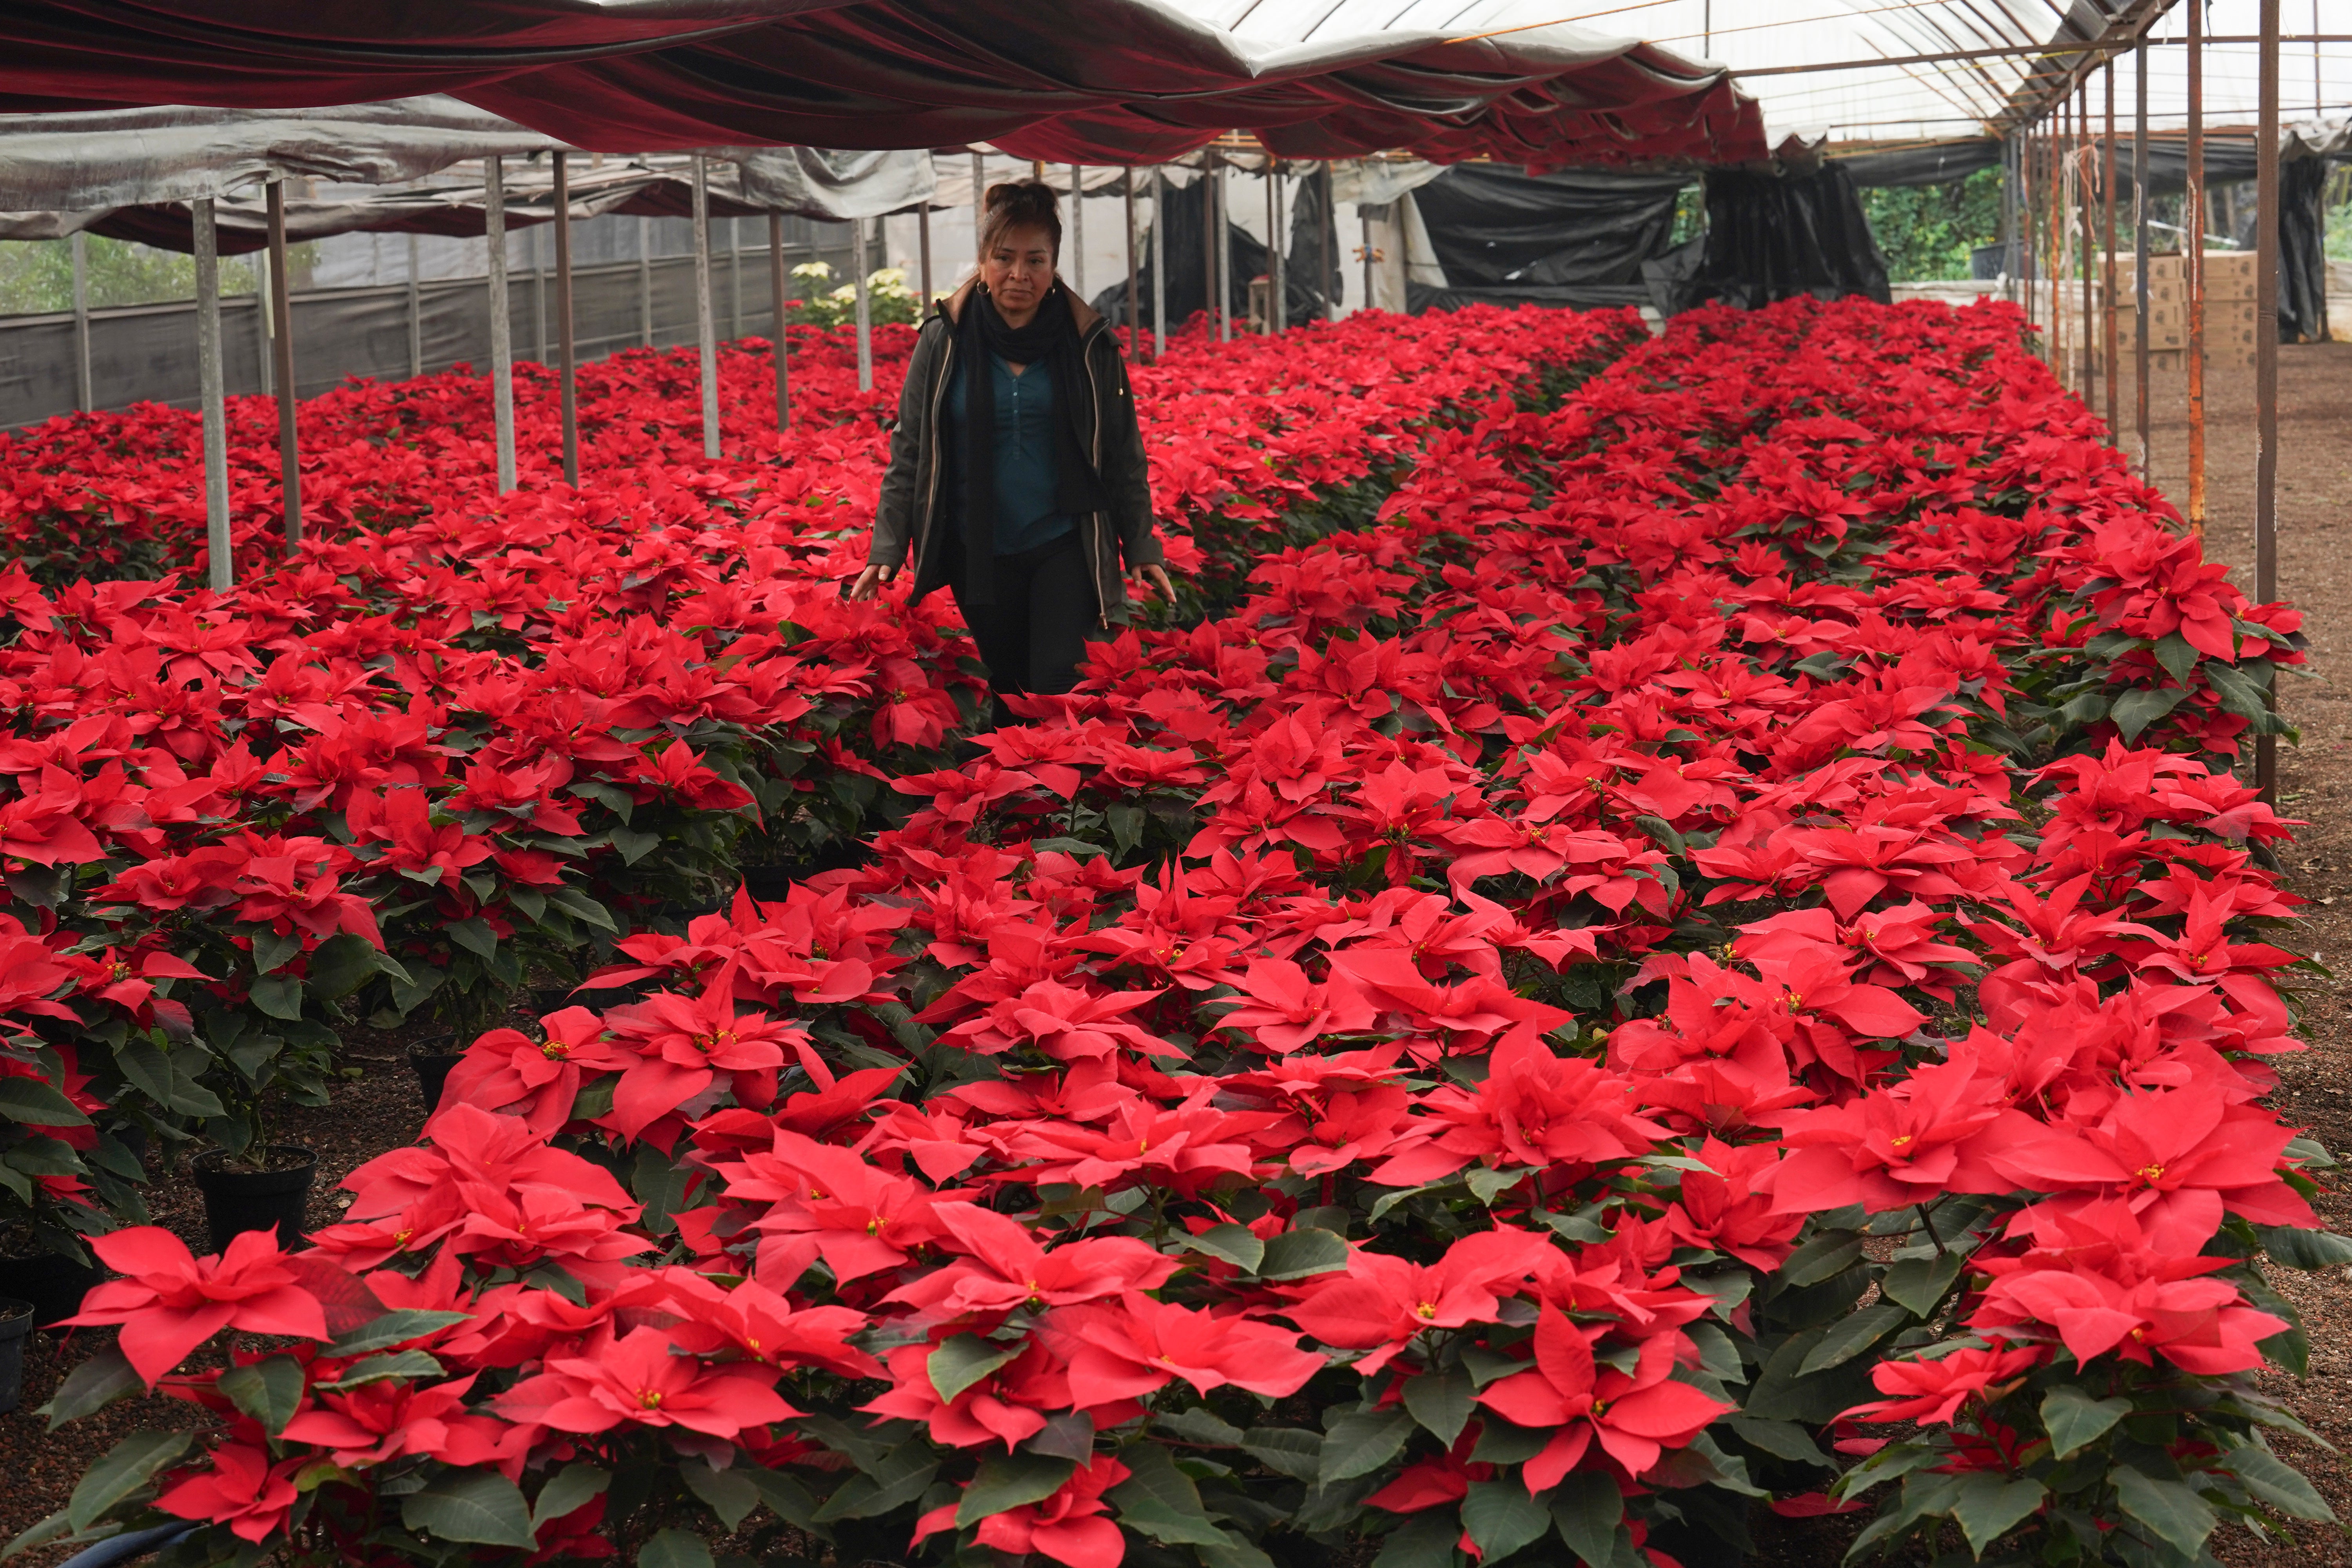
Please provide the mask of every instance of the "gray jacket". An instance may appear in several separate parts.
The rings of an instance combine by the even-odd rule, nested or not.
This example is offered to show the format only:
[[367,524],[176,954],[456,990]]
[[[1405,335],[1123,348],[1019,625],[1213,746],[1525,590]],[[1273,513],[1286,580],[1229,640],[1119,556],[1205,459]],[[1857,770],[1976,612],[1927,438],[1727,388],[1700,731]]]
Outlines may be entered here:
[[[922,325],[910,359],[869,549],[869,563],[896,567],[912,552],[913,597],[919,599],[948,582],[948,537],[954,508],[940,492],[940,414],[957,361],[955,325],[976,284],[974,279],[938,303]],[[1093,455],[1108,502],[1108,511],[1086,513],[1078,519],[1078,540],[1094,571],[1099,623],[1108,626],[1108,609],[1125,602],[1124,571],[1165,562],[1155,536],[1146,460],[1129,382],[1116,338],[1099,314],[1073,294],[1071,301],[1093,395]]]

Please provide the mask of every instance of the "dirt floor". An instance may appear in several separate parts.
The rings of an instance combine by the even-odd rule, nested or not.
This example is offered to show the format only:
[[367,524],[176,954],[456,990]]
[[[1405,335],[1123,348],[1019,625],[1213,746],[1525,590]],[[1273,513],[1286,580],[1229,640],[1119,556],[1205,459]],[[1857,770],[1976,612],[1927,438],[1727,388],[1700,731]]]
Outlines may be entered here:
[[[2352,343],[2284,347],[2280,353],[2280,595],[2305,611],[2314,679],[2289,682],[2283,703],[2302,743],[2282,752],[2282,812],[2306,822],[2287,861],[2292,889],[2314,900],[2304,927],[2285,943],[2333,964],[2346,978],[2309,983],[2302,996],[2308,1054],[2284,1061],[2279,1109],[2347,1159],[2347,1188],[2352,1188]],[[52,1435],[31,1412],[96,1342],[35,1334],[27,1342],[25,1402],[0,1425],[0,1543],[63,1504],[83,1469],[121,1436],[140,1428],[193,1425],[188,1408],[155,1399],[129,1403]],[[424,1119],[415,1079],[395,1042],[370,1037],[353,1043],[333,1110],[289,1115],[285,1135],[320,1153],[310,1220],[317,1226],[338,1217],[336,1184],[359,1163],[411,1138]],[[2318,1435],[2352,1453],[2352,1270],[2307,1275],[2279,1270],[2276,1283],[2301,1310],[2314,1347],[2307,1381],[2271,1380]],[[2251,372],[2220,371],[2209,389],[2209,549],[2250,592],[2255,437]],[[2300,1542],[2265,1545],[2233,1529],[2214,1537],[2218,1555],[2236,1568],[2352,1568],[2352,1545],[2336,1533],[2304,1526]],[[2154,477],[2186,509],[2187,430],[2184,377],[2158,374],[2152,389]],[[1758,1563],[1808,1568],[1835,1563],[1853,1528],[1846,1521],[1789,1521],[1760,1520]],[[156,1219],[205,1250],[203,1206],[183,1172],[161,1174],[152,1194]],[[2305,1447],[2288,1451],[2343,1518],[2352,1521],[2352,1462]],[[2352,1191],[2321,1202],[2330,1228],[2352,1233]],[[27,1568],[45,1568],[65,1554],[37,1550],[15,1560]],[[2132,385],[2126,374],[2122,425],[2132,427]]]

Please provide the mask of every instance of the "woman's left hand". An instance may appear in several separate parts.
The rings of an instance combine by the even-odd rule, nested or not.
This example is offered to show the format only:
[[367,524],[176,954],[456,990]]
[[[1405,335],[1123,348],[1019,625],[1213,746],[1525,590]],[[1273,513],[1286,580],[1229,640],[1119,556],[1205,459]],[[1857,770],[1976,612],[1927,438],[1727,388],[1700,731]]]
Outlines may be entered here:
[[1172,606],[1175,601],[1173,586],[1164,565],[1153,564],[1141,567],[1132,574],[1140,594],[1144,598],[1158,597],[1163,599]]

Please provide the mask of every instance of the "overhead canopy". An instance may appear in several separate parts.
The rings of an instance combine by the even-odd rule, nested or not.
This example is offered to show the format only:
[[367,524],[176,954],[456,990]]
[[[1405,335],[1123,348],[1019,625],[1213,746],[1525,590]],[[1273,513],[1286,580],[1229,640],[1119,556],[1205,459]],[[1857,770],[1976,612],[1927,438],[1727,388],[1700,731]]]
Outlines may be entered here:
[[1557,23],[1557,0],[1034,0],[1016,7],[977,6],[965,0],[683,0],[628,5],[574,0],[22,0],[0,9],[0,111],[48,112],[165,103],[272,110],[442,92],[575,147],[621,153],[734,144],[916,148],[989,141],[1017,156],[1098,163],[1154,163],[1198,147],[1223,130],[1249,129],[1284,156],[1328,159],[1398,148],[1445,162],[1481,156],[1546,167],[1685,158],[1720,163],[1765,156],[1761,118],[1719,72],[1651,45]]

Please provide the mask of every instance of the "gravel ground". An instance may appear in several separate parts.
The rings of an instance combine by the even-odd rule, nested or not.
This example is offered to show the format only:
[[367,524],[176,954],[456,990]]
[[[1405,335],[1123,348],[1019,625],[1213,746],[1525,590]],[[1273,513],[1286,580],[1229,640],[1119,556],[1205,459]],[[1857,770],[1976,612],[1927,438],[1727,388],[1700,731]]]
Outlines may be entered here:
[[[2281,810],[2305,822],[2288,858],[2289,886],[2314,901],[2304,927],[2285,943],[2349,971],[2352,964],[2352,344],[2284,346],[2281,352],[2279,527],[2281,595],[2305,609],[2315,679],[2291,682],[2283,701],[2302,743],[2283,752]],[[193,1425],[189,1407],[161,1400],[131,1401],[52,1435],[30,1413],[98,1341],[35,1334],[27,1342],[25,1404],[0,1423],[1,1542],[63,1505],[83,1468],[134,1429]],[[398,1038],[360,1034],[349,1044],[341,1064],[349,1074],[330,1110],[289,1113],[284,1136],[320,1154],[310,1219],[317,1226],[338,1217],[336,1184],[361,1162],[413,1139],[424,1109]],[[2278,1109],[2340,1152],[2352,1150],[2352,992],[2340,981],[2315,981],[2303,989],[2304,1027],[2310,1053],[2284,1061]],[[2270,1379],[2317,1434],[2352,1448],[2352,1280],[2344,1273],[2277,1273],[2276,1284],[2301,1310],[2314,1346],[2307,1380]],[[2251,563],[2255,445],[2251,373],[2219,373],[2209,391],[2209,553],[2231,563]],[[1821,1568],[1838,1560],[1856,1520],[1790,1521],[1766,1517],[1758,1521],[1759,1568]],[[2237,1531],[2215,1538],[2218,1554],[2234,1568],[2352,1568],[2352,1548],[2334,1533],[2305,1526],[2299,1542],[2265,1545]],[[2183,377],[2158,374],[2153,386],[2155,478],[2186,509],[2187,428]],[[161,1175],[150,1196],[157,1220],[205,1249],[202,1202],[182,1171]],[[2305,1447],[2288,1453],[2345,1519],[2352,1521],[2352,1468],[2338,1457]],[[2352,1232],[2352,1197],[2333,1194],[2319,1205],[2330,1227]],[[29,1568],[47,1568],[63,1553],[36,1551],[16,1560]],[[2251,591],[2250,565],[2232,574]],[[2123,386],[2127,428],[2132,387]]]

